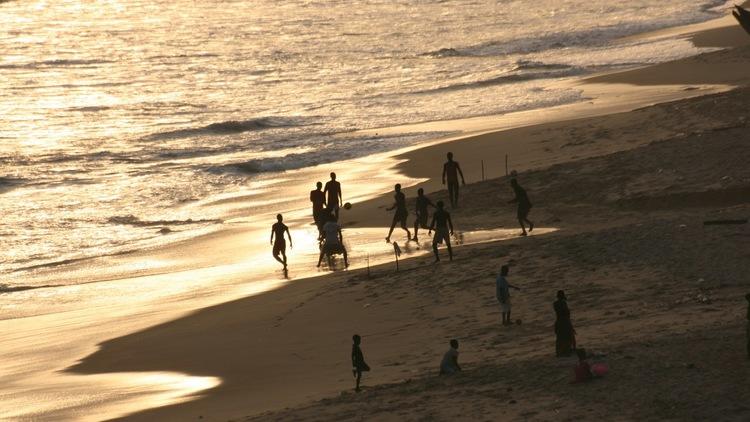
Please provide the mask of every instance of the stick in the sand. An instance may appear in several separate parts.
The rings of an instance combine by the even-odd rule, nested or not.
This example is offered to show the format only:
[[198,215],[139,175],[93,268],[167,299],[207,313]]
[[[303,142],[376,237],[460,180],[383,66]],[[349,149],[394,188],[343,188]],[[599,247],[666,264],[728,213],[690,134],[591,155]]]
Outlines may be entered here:
[[366,258],[367,268],[367,275],[368,279],[371,278],[369,257],[369,253],[368,253]]
[[398,259],[401,253],[400,247],[398,246],[397,242],[394,242],[393,244],[395,257],[396,261],[396,270],[398,273],[399,269],[399,261]]
[[748,223],[748,219],[738,219],[732,220],[728,219],[726,220],[710,220],[704,221],[704,225],[740,225]]
[[485,161],[481,160],[481,165],[482,177],[482,181],[486,180],[485,179],[484,166],[484,162]]
[[506,154],[505,157],[505,170],[506,178],[508,175],[508,154]]

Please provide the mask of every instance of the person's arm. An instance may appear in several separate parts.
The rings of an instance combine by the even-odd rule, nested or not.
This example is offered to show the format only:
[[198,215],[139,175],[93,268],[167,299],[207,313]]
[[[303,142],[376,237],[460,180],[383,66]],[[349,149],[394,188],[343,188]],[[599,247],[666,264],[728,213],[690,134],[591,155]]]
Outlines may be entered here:
[[391,207],[387,208],[386,207],[386,211],[390,211],[396,208],[397,204],[395,202]]
[[461,177],[462,181],[462,185],[465,185],[465,181],[464,176],[461,169],[457,161],[456,163],[456,167]]
[[275,233],[273,229],[273,228],[272,226],[271,232],[270,243],[273,244],[274,235]]
[[459,364],[458,363],[458,357],[459,356],[455,355],[453,357],[453,362],[456,368],[460,371],[462,370]]
[[437,207],[432,203],[432,201],[428,199],[427,199],[427,205],[432,207],[435,208]]
[[343,202],[342,191],[340,186],[339,184],[338,194],[339,206],[343,206]]
[[445,185],[446,183],[447,162],[444,166],[442,174],[442,184]]
[[514,198],[508,201],[507,203],[514,203],[518,202],[519,199],[517,194],[514,193]]
[[450,235],[453,235],[454,230],[452,222],[450,215],[448,215],[447,218],[450,230]]
[[518,287],[514,286],[510,284],[508,284],[509,287],[520,291],[521,289]]
[[433,213],[433,217],[430,225],[428,233],[429,235],[434,228],[435,224],[435,217]]
[[342,246],[343,244],[343,236],[341,228],[339,226],[338,233],[339,241]]
[[290,244],[290,248],[293,248],[293,245],[291,236],[289,228],[287,226],[286,231],[287,235],[289,239]]

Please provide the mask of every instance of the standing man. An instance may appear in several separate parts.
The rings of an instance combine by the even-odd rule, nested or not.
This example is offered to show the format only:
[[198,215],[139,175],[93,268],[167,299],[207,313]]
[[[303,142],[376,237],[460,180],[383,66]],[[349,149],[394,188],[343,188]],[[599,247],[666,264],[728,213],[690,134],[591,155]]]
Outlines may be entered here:
[[460,173],[462,184],[465,186],[464,176],[458,162],[453,161],[453,153],[448,151],[447,156],[448,161],[444,165],[442,176],[442,182],[445,186],[447,178],[447,185],[452,209],[458,206],[459,191],[458,176]]
[[327,209],[329,213],[333,212],[335,216],[338,222],[339,216],[339,211],[340,207],[343,203],[342,198],[341,185],[336,179],[336,175],[333,171],[329,174],[331,179],[325,184],[324,193],[327,194]]
[[387,211],[396,210],[390,228],[386,241],[390,243],[390,237],[397,223],[400,223],[400,227],[407,232],[407,239],[411,241],[411,234],[408,229],[406,222],[408,215],[405,196],[403,192],[401,192],[401,184],[395,184],[395,202],[393,206],[385,210]]
[[509,289],[512,288],[520,291],[520,288],[509,284],[506,278],[509,272],[509,265],[502,265],[500,272],[496,279],[496,297],[499,302],[502,316],[502,325],[511,325],[511,305]]
[[532,205],[525,190],[519,185],[516,178],[512,178],[510,182],[512,188],[513,188],[515,196],[509,203],[514,203],[515,201],[518,205],[517,210],[517,217],[522,230],[521,236],[528,236],[524,225],[524,222],[528,223],[530,233],[534,227],[534,223],[527,218]]
[[[284,237],[285,232],[289,238],[290,248],[292,248],[292,239],[288,227],[283,222],[283,218],[281,214],[277,214],[277,222],[272,226],[271,237],[270,241],[273,246],[273,257],[279,262],[283,264],[284,271],[287,271],[287,258],[285,253],[286,249],[286,245]],[[280,254],[283,258],[283,259],[279,257]],[[275,236],[275,242],[273,241]]]
[[434,228],[435,232],[432,245],[436,263],[440,261],[438,253],[438,244],[445,241],[449,255],[449,258],[452,262],[452,250],[450,242],[450,236],[453,235],[453,225],[449,213],[444,210],[444,205],[443,201],[437,201],[437,210],[434,212],[432,221],[428,233],[429,235]]
[[321,190],[323,186],[319,180],[316,185],[316,189],[310,192],[310,200],[313,205],[313,213],[314,221],[318,229],[319,233],[319,238],[322,231],[322,227],[325,222],[324,215],[324,211],[326,203],[325,193]]
[[413,240],[418,243],[418,230],[420,227],[426,230],[427,226],[429,214],[428,213],[428,206],[435,207],[429,198],[424,195],[424,189],[420,188],[418,190],[418,195],[416,201],[416,217],[414,225],[414,235]]

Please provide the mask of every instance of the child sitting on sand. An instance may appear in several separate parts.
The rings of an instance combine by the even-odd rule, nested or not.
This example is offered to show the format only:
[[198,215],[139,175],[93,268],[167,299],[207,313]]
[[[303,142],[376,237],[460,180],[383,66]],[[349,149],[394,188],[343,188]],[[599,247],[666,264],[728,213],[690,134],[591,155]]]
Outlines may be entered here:
[[370,371],[370,367],[366,363],[364,359],[363,354],[360,348],[361,338],[358,334],[353,335],[352,358],[353,374],[356,378],[356,382],[355,391],[358,392],[360,391],[360,384],[362,373],[365,372]]
[[587,357],[585,349],[579,347],[576,351],[579,361],[577,365],[575,366],[574,371],[575,378],[574,383],[583,382],[590,380],[593,376],[590,365],[586,359]]
[[450,349],[445,353],[440,366],[440,375],[450,375],[455,373],[461,371],[461,369],[458,363],[458,341],[453,338],[450,342]]

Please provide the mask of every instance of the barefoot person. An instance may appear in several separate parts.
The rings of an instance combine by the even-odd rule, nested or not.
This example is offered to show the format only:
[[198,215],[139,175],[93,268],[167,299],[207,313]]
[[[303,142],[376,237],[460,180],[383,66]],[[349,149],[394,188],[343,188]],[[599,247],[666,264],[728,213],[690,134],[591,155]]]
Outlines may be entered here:
[[394,205],[386,209],[387,212],[395,209],[395,211],[388,235],[386,238],[386,242],[390,242],[390,238],[397,223],[399,223],[401,228],[407,232],[407,239],[411,241],[411,234],[408,229],[406,221],[408,216],[408,211],[406,205],[405,195],[401,191],[401,185],[396,183],[395,188],[395,196],[394,194],[395,201]]
[[418,230],[420,227],[427,230],[428,219],[429,217],[428,206],[435,208],[435,206],[428,197],[424,195],[424,189],[420,188],[418,190],[418,195],[416,201],[416,217],[414,225],[414,235],[413,240],[418,243]]
[[517,213],[517,217],[522,230],[521,236],[526,236],[527,234],[524,222],[528,223],[530,232],[534,229],[534,224],[527,218],[532,205],[525,190],[517,182],[516,178],[512,178],[510,182],[512,188],[513,188],[515,196],[509,203],[518,203]]
[[320,267],[323,257],[327,254],[332,254],[341,253],[343,256],[346,268],[348,265],[347,251],[343,243],[343,237],[341,229],[336,220],[335,215],[332,214],[328,216],[328,220],[323,227],[323,245],[322,245],[317,266]]
[[370,371],[370,368],[365,361],[363,354],[360,347],[361,342],[361,338],[358,334],[353,335],[352,358],[352,370],[353,374],[356,378],[356,382],[355,391],[360,392],[360,384],[362,373]]
[[288,227],[283,222],[283,218],[281,214],[277,214],[277,222],[272,226],[270,243],[273,245],[273,257],[279,262],[283,264],[283,269],[287,270],[287,258],[285,253],[286,249],[286,243],[284,237],[285,232],[289,239],[290,249],[292,246],[292,239]]
[[465,185],[464,176],[458,162],[453,161],[453,153],[448,151],[447,156],[448,161],[444,164],[442,176],[442,184],[446,186],[446,180],[452,209],[458,206],[459,191],[458,176],[460,173],[462,185]]
[[336,181],[336,175],[333,171],[329,174],[331,179],[325,184],[324,193],[327,194],[327,209],[329,213],[334,212],[337,222],[339,218],[339,210],[341,205],[343,205],[341,187],[340,182]]
[[453,256],[450,241],[450,236],[453,235],[453,226],[450,215],[447,211],[444,210],[444,205],[443,201],[437,201],[437,210],[434,212],[432,221],[428,232],[428,236],[435,229],[432,246],[435,257],[435,262],[440,261],[438,253],[438,245],[444,241],[445,241],[449,255],[449,259],[452,261]]
[[462,370],[458,363],[458,357],[459,353],[458,351],[459,345],[457,340],[453,339],[450,342],[450,348],[444,355],[440,365],[440,375],[451,375]]
[[570,311],[567,304],[567,300],[563,290],[557,291],[557,299],[553,305],[556,316],[555,324],[556,344],[556,357],[562,357],[569,356],[575,347],[575,334],[570,317]]
[[325,209],[326,201],[325,194],[322,190],[323,185],[319,180],[316,185],[316,189],[310,192],[310,200],[313,206],[313,217],[319,233],[319,237],[322,233],[322,227],[325,222],[324,209]]
[[500,306],[502,317],[502,325],[511,325],[511,311],[510,288],[520,290],[520,288],[509,284],[506,278],[509,272],[509,265],[502,265],[500,272],[496,279],[496,296]]

